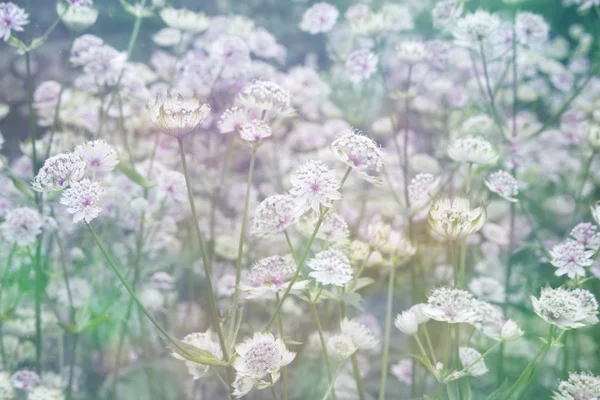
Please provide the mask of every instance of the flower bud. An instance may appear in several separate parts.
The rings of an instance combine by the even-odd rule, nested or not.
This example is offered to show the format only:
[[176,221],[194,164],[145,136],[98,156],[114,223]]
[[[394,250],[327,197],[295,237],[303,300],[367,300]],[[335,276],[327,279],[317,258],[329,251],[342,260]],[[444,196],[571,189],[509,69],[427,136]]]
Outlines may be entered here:
[[405,311],[400,314],[398,314],[395,320],[395,326],[401,331],[411,336],[416,334],[418,330],[418,326],[417,319],[414,313],[410,311]]
[[506,341],[512,341],[516,340],[521,337],[524,333],[520,328],[514,321],[509,319],[504,324],[501,330],[501,340]]

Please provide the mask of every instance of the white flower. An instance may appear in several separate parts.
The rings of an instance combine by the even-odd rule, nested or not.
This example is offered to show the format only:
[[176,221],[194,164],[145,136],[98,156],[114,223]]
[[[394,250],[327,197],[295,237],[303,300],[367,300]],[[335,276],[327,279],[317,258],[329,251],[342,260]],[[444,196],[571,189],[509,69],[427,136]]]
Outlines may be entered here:
[[296,203],[293,196],[286,194],[277,194],[268,197],[259,204],[256,209],[254,214],[253,225],[251,229],[252,234],[259,237],[264,238],[272,234],[284,231],[286,229],[296,221],[295,210],[296,212]]
[[372,183],[380,183],[380,179],[368,173],[371,172],[379,172],[383,164],[381,150],[373,140],[363,135],[358,131],[349,131],[331,143],[331,148],[336,158],[355,170],[362,178]]
[[397,315],[394,323],[397,328],[404,333],[411,336],[416,334],[418,331],[418,323],[415,314],[409,310],[408,311],[404,311],[400,314]]
[[[249,298],[265,298],[274,297],[274,294],[286,290],[296,270],[296,264],[290,256],[284,256],[276,255],[268,257],[262,259],[253,264],[247,276],[248,284],[241,284],[240,289],[249,294]],[[294,291],[299,291],[304,289],[309,281],[296,281],[291,290]]]
[[498,159],[498,154],[491,144],[481,137],[467,137],[454,140],[448,147],[448,153],[449,157],[456,161],[481,165],[487,165],[494,164]]
[[[218,341],[214,340],[213,336],[210,330],[203,332],[196,332],[186,335],[182,340],[182,342],[193,346],[201,350],[204,350],[209,352],[218,359],[222,360],[223,357],[221,348]],[[209,365],[198,363],[184,359],[183,357],[176,353],[172,353],[172,356],[180,360],[184,360],[190,374],[196,380],[206,375],[209,371]]]
[[0,230],[4,238],[10,243],[16,244],[20,246],[26,246],[35,242],[37,237],[41,232],[44,221],[38,212],[34,209],[26,207],[20,207],[12,210],[7,213],[5,220],[0,226]]
[[452,0],[443,0],[436,3],[431,12],[433,22],[433,26],[439,28],[447,28],[452,27],[455,22],[461,16],[464,6],[462,1]]
[[39,375],[33,371],[28,369],[20,369],[12,374],[11,379],[12,383],[16,389],[23,390],[30,390],[35,387],[39,385],[41,381]]
[[207,29],[210,25],[210,21],[203,12],[199,12],[198,13],[185,9],[177,9],[170,7],[160,10],[160,15],[164,22],[170,27],[194,33],[198,33]]
[[11,2],[0,3],[0,36],[6,43],[11,35],[11,31],[22,31],[24,30],[23,26],[29,24],[29,16],[24,9],[17,6]]
[[345,334],[338,334],[328,338],[327,345],[332,353],[336,358],[340,360],[344,360],[348,358],[358,350],[353,341],[351,337]]
[[98,15],[98,10],[93,5],[91,1],[84,7],[68,7],[61,2],[57,2],[57,14],[62,15],[62,21],[69,30],[76,32],[82,32],[96,23]]
[[182,203],[188,201],[187,194],[187,188],[184,174],[177,171],[167,170],[159,173],[156,180],[157,182],[157,199],[160,201],[167,199],[175,202]]
[[468,375],[475,376],[475,377],[484,375],[488,372],[488,368],[486,366],[483,358],[480,359],[481,353],[473,348],[469,347],[459,347],[459,356],[460,360]]
[[[255,385],[260,389],[270,386],[278,380],[280,375],[279,370],[284,366],[290,364],[295,357],[296,353],[289,351],[281,339],[275,339],[272,334],[259,332],[254,334],[253,338],[249,338],[243,343],[239,344],[235,347],[237,355],[234,361],[233,365],[236,371],[236,383],[234,383],[234,390],[233,395],[239,398],[247,394]],[[270,377],[269,381],[262,380],[268,373]]]
[[427,54],[427,49],[423,43],[418,41],[402,41],[397,47],[397,55],[400,60],[404,61],[409,64],[416,64],[425,61]]
[[588,372],[575,373],[570,371],[568,380],[560,382],[558,386],[558,392],[554,392],[553,400],[597,400],[600,396],[600,378]]
[[434,320],[449,323],[471,323],[481,320],[481,316],[476,312],[478,311],[474,308],[476,301],[468,292],[463,290],[444,287],[441,287],[433,290],[428,298],[428,302],[422,306],[421,310],[424,315]]
[[550,324],[555,325],[562,329],[573,329],[595,324],[599,321],[596,315],[598,311],[598,304],[595,297],[591,292],[581,289],[576,289],[571,291],[561,288],[554,289],[550,288],[543,288],[540,295],[539,299],[531,296],[531,300],[536,314]]
[[349,80],[354,83],[360,83],[360,82],[368,79],[376,72],[379,59],[378,55],[372,52],[368,49],[358,49],[349,54],[345,63],[345,69],[348,75]]
[[413,360],[409,358],[402,359],[396,364],[392,366],[390,372],[399,380],[407,385],[412,385],[412,374]]
[[440,178],[428,173],[419,173],[411,180],[408,187],[408,192],[410,205],[412,212],[418,211],[426,207],[437,193],[440,180]]
[[344,318],[341,322],[341,330],[342,334],[346,335],[351,338],[353,342],[357,349],[362,350],[366,350],[375,348],[377,346],[378,342],[373,333],[367,326],[359,322],[355,319]]
[[237,107],[233,107],[224,111],[219,120],[218,125],[219,132],[223,134],[238,131],[240,130],[243,124],[249,121],[248,113],[244,109]]
[[594,250],[597,250],[600,246],[600,234],[597,233],[597,226],[590,223],[580,223],[571,230],[570,235],[587,248]]
[[509,342],[519,339],[524,333],[522,329],[512,320],[508,319],[501,328],[501,332],[500,336],[501,340]]
[[497,280],[493,278],[484,276],[472,279],[469,285],[469,290],[476,296],[485,300],[494,302],[498,303],[502,303],[505,298],[505,291],[503,285]]
[[300,24],[300,29],[311,34],[316,34],[330,31],[336,23],[339,16],[339,12],[337,8],[330,4],[325,2],[321,2],[313,5],[304,12],[302,20]]
[[594,205],[590,207],[590,208],[592,215],[593,218],[596,223],[596,224],[600,225],[600,201],[597,201]]
[[81,8],[92,7],[93,5],[93,0],[66,0],[68,4],[69,4],[75,8]]
[[244,88],[237,97],[241,104],[250,109],[256,109],[264,111],[269,111],[282,114],[291,113],[291,94],[274,82],[269,81],[257,80]]
[[272,136],[272,129],[266,121],[259,119],[253,119],[253,120],[243,123],[240,128],[239,132],[241,139],[250,142],[259,142],[268,137]]
[[190,99],[185,99],[180,95],[175,99],[169,94],[164,102],[160,104],[157,98],[153,106],[147,105],[147,110],[155,126],[162,132],[166,134],[180,139],[196,130],[209,114],[211,110],[210,104],[205,103],[201,103],[195,96]]
[[509,201],[513,202],[517,202],[516,196],[518,196],[519,187],[518,186],[518,181],[509,173],[505,171],[500,170],[490,175],[488,179],[484,182],[490,191],[497,194],[503,198]]
[[429,212],[428,219],[430,227],[439,235],[446,240],[451,240],[462,239],[473,233],[478,231],[484,225],[487,215],[485,209],[481,207],[470,209],[470,204],[468,199],[460,197],[456,197],[452,202],[446,198],[436,200],[431,207]]
[[90,180],[86,178],[78,182],[74,182],[71,187],[65,190],[62,196],[59,200],[60,203],[67,206],[66,212],[73,214],[73,224],[84,220],[89,223],[92,220],[98,216],[102,209],[99,205],[99,197],[101,192],[100,183],[90,181]]
[[166,47],[177,46],[181,42],[182,38],[182,33],[179,29],[173,28],[163,28],[156,33],[152,37],[153,42],[160,46]]
[[342,287],[352,280],[353,272],[348,259],[343,253],[336,249],[332,249],[319,252],[307,264],[313,271],[308,276],[315,278],[315,280],[323,285],[333,284],[333,285]]
[[594,251],[590,250],[586,250],[583,244],[574,240],[568,239],[567,240],[553,247],[550,253],[551,258],[550,262],[554,267],[558,268],[556,272],[556,276],[561,276],[566,274],[570,279],[574,279],[577,276],[586,276],[585,268],[591,266],[594,261],[590,258],[594,255]]
[[88,168],[93,172],[106,173],[112,171],[116,167],[119,162],[118,156],[114,148],[111,146],[103,139],[97,139],[99,140],[90,141],[83,145],[77,146],[76,152],[86,163]]
[[474,13],[469,14],[462,18],[460,18],[452,28],[452,33],[458,45],[473,45],[491,36],[500,26],[500,19],[495,15],[482,10],[478,10]]
[[62,390],[58,388],[54,388],[43,386],[39,386],[34,388],[29,392],[27,396],[27,400],[64,400],[65,396]]
[[343,196],[337,191],[340,185],[333,173],[323,162],[315,160],[310,160],[294,172],[290,177],[292,185],[290,192],[296,199],[298,211],[301,214],[311,209],[318,213],[320,210],[320,206],[330,208],[335,200],[339,200]]
[[549,26],[542,16],[529,12],[519,12],[516,17],[515,28],[516,37],[519,42],[524,45],[538,44],[543,43],[548,40]]
[[33,189],[40,192],[61,191],[84,177],[86,168],[86,162],[82,160],[78,154],[72,153],[61,153],[46,160],[43,166],[39,171],[32,184]]
[[[11,382],[9,373],[3,370],[0,374],[0,399],[5,400],[13,400],[16,394],[12,382]],[[2,339],[4,340],[4,344],[6,347],[6,339]]]

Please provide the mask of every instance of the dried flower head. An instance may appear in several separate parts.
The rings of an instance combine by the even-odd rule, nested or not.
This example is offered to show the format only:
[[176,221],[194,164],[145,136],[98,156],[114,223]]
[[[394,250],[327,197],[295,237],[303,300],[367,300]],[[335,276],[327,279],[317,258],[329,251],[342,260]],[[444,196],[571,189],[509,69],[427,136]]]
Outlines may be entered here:
[[446,198],[436,200],[430,208],[428,219],[430,227],[439,235],[446,240],[455,240],[464,238],[473,233],[478,231],[484,225],[487,215],[485,210],[482,206],[471,210],[469,199],[458,197],[451,201]]
[[194,96],[193,98],[185,99],[179,94],[175,100],[170,93],[162,104],[156,99],[154,105],[147,105],[147,110],[155,126],[162,132],[168,135],[181,139],[196,130],[209,114],[211,110],[210,104],[200,102],[198,98]]
[[591,292],[581,289],[576,289],[571,291],[561,288],[553,289],[548,287],[542,289],[539,299],[531,296],[531,300],[536,314],[550,324],[555,325],[562,329],[573,329],[595,324],[599,321],[596,315],[598,311],[598,304],[595,297]]

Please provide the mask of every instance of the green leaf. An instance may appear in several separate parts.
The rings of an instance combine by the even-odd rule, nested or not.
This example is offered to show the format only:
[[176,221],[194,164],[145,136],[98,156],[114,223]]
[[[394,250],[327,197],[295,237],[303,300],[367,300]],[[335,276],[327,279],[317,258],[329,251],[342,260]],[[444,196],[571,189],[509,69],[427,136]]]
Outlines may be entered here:
[[178,340],[178,339],[171,337],[169,341],[177,343],[175,346],[172,342],[168,347],[174,352],[187,360],[206,365],[221,367],[225,367],[229,365],[227,363],[219,359],[210,352],[206,350],[200,349],[195,346],[189,344]]
[[460,379],[458,382],[459,387],[462,395],[461,400],[471,400],[472,398],[470,380],[468,376],[464,378],[466,379]]
[[78,332],[77,328],[75,325],[75,324],[68,323],[58,322],[58,325],[62,328],[68,332],[72,334],[77,334]]
[[91,319],[91,315],[88,309],[84,307],[78,310],[75,316],[75,325],[78,332],[82,332],[89,323],[90,323]]
[[356,282],[351,289],[351,292],[355,292],[365,287],[374,283],[374,279],[367,277],[360,277]]
[[6,42],[10,45],[18,49],[18,53],[22,55],[26,53],[28,51],[28,47],[21,40],[14,36],[10,36],[9,40]]
[[41,37],[33,39],[28,49],[28,51],[31,51],[39,47],[45,43],[47,38],[45,36],[41,36]]
[[460,396],[460,392],[459,389],[458,384],[456,381],[452,381],[447,384],[446,390],[447,388],[447,393],[450,400],[462,400]]
[[117,165],[117,169],[125,175],[131,180],[139,185],[144,188],[148,189],[156,185],[154,183],[150,183],[141,175],[137,172],[131,168],[125,165],[125,164],[121,162]]
[[502,395],[507,392],[508,386],[508,380],[504,380],[504,381],[500,387],[489,396],[485,399],[488,400],[499,400],[501,395]]
[[18,177],[13,174],[12,172],[7,170],[5,173],[10,178],[13,183],[14,186],[22,193],[28,197],[28,198],[33,199],[35,198],[35,194],[28,184],[24,181]]
[[364,311],[364,306],[363,306],[365,302],[363,298],[360,294],[356,293],[345,293],[340,296],[340,300],[349,305],[361,311]]

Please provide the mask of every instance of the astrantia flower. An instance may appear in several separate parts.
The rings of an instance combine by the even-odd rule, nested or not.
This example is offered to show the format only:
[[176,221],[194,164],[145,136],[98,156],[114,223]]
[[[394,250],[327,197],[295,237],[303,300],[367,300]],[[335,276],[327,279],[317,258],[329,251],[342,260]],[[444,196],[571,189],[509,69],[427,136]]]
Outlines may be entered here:
[[65,396],[62,389],[58,388],[43,386],[39,386],[34,388],[29,392],[27,396],[27,400],[65,400]]
[[[248,339],[243,343],[239,344],[235,347],[237,355],[233,364],[236,371],[236,383],[234,383],[234,390],[233,395],[239,398],[247,394],[255,385],[260,389],[270,386],[279,380],[280,370],[283,366],[289,365],[295,357],[296,353],[289,351],[281,339],[275,339],[271,333],[255,333],[253,337]],[[268,374],[271,376],[267,381],[262,379]]]
[[238,97],[240,103],[250,109],[256,109],[264,111],[269,111],[277,113],[289,113],[291,109],[290,105],[291,101],[291,95],[279,85],[270,81],[258,80],[246,86],[240,93]]
[[311,34],[316,34],[330,31],[336,23],[339,16],[339,12],[337,8],[330,4],[325,2],[321,2],[313,5],[304,12],[302,20],[300,24],[300,29]]
[[83,178],[85,174],[86,166],[86,162],[82,160],[78,154],[74,153],[61,153],[46,160],[43,166],[34,179],[32,186],[34,190],[41,192],[59,191],[64,189]]
[[40,384],[41,380],[38,374],[28,369],[22,369],[12,373],[11,380],[15,388],[22,390],[30,390],[34,387]]
[[462,1],[452,0],[443,0],[436,3],[431,12],[433,22],[433,26],[439,28],[444,28],[451,27],[454,22],[461,16],[464,6]]
[[333,201],[341,199],[341,194],[337,191],[340,185],[333,173],[323,162],[315,160],[310,160],[294,172],[290,177],[292,185],[290,192],[296,199],[299,213],[303,213],[310,209],[320,213],[320,206],[328,208],[332,206]]
[[480,331],[485,335],[493,339],[497,340],[500,335],[502,327],[504,323],[504,316],[502,308],[484,301],[478,299],[474,299],[472,307],[476,314],[476,317],[472,324],[476,329]]
[[83,145],[77,146],[76,153],[86,162],[87,166],[92,172],[105,173],[112,171],[116,167],[119,162],[118,156],[114,148],[102,139],[91,141]]
[[509,173],[505,171],[500,170],[490,175],[488,179],[484,182],[490,191],[497,194],[503,198],[509,201],[514,202],[518,201],[516,198],[519,189],[518,185],[518,181]]
[[418,324],[417,319],[414,313],[409,310],[403,312],[397,315],[394,323],[396,327],[402,332],[408,335],[415,335],[418,331]]
[[158,200],[162,200],[167,199],[175,202],[182,203],[187,201],[187,188],[184,174],[177,171],[168,170],[160,173],[157,177],[157,196]]
[[402,41],[398,46],[396,50],[398,58],[403,61],[409,64],[416,64],[425,61],[427,54],[427,49],[425,45],[421,42],[417,41]]
[[[488,372],[488,368],[486,366],[483,357],[481,360],[480,358],[482,354],[475,349],[470,347],[459,347],[459,357],[464,369],[466,369],[467,374],[475,377],[484,375]],[[476,360],[480,359],[479,361]]]
[[500,19],[495,15],[482,10],[478,10],[475,12],[467,15],[456,22],[452,29],[452,33],[457,43],[457,44],[470,46],[491,36],[500,26]]
[[454,140],[448,147],[448,153],[449,157],[458,162],[463,162],[484,165],[494,164],[498,159],[498,154],[491,144],[481,137],[467,137]]
[[24,30],[23,26],[29,23],[28,16],[24,9],[17,6],[11,2],[5,2],[0,4],[0,36],[6,43],[11,35],[11,31],[22,31]]
[[81,32],[92,26],[97,20],[98,14],[98,10],[93,6],[92,1],[88,1],[72,0],[81,3],[86,3],[86,6],[73,7],[69,7],[61,2],[56,3],[57,13],[62,16],[62,21],[69,30],[76,32]]
[[252,234],[263,238],[275,233],[281,232],[294,223],[296,219],[295,213],[297,206],[293,196],[285,194],[276,194],[268,197],[259,204],[256,208],[253,221],[253,225],[251,229]]
[[327,345],[329,349],[333,356],[340,360],[344,360],[348,358],[358,350],[350,336],[343,334],[338,334],[331,337],[327,340]]
[[526,45],[539,44],[544,42],[548,39],[549,27],[547,23],[541,15],[536,14],[529,12],[519,12],[516,17],[515,27],[516,37],[520,43]]
[[600,246],[600,234],[597,233],[597,226],[590,223],[580,223],[571,230],[570,235],[574,238],[585,247],[593,250],[597,250]]
[[416,211],[423,209],[428,204],[432,201],[432,197],[436,195],[438,189],[440,178],[428,173],[419,173],[411,180],[408,186],[408,193],[411,210]]
[[[3,371],[0,374],[0,399],[6,400],[10,400],[14,399],[15,395],[15,390],[10,378],[9,372]],[[6,347],[6,338],[2,340],[5,340],[4,344]]]
[[[211,331],[209,330],[205,332],[196,332],[186,335],[182,340],[182,342],[193,346],[201,350],[207,351],[220,360],[223,358],[222,351],[218,341],[214,340]],[[196,380],[206,375],[209,371],[209,365],[198,363],[184,359],[183,357],[176,353],[172,353],[172,356],[180,360],[184,360],[189,373]]]
[[360,82],[368,79],[376,72],[379,59],[378,55],[372,52],[368,49],[358,49],[349,54],[345,64],[345,69],[348,75],[349,80],[354,83],[360,83]]
[[395,376],[399,380],[407,385],[412,385],[412,374],[413,360],[409,358],[405,358],[400,360],[397,364],[393,365],[390,370],[391,374]]
[[524,333],[522,329],[512,320],[508,319],[501,328],[501,332],[500,336],[501,340],[509,342],[516,340],[521,337]]
[[191,11],[186,9],[177,9],[170,7],[160,10],[160,15],[164,22],[170,27],[194,33],[198,33],[204,31],[209,27],[210,21],[204,13]]
[[561,276],[566,274],[570,279],[574,279],[577,276],[585,276],[585,268],[590,266],[594,263],[591,258],[594,254],[594,250],[586,250],[583,244],[574,240],[569,239],[555,246],[549,251],[551,258],[550,262],[554,267],[558,268],[556,272],[556,276]]
[[422,306],[421,310],[424,315],[434,320],[449,323],[472,323],[481,320],[474,308],[475,300],[471,294],[463,290],[444,287],[440,287],[432,291],[428,298],[428,302]]
[[[257,298],[274,297],[274,294],[286,290],[293,276],[296,269],[296,264],[290,256],[275,255],[268,257],[262,259],[253,264],[247,276],[248,284],[241,284],[241,290],[249,294],[249,298]],[[304,289],[309,281],[296,281],[291,290],[298,291]]]
[[247,111],[241,108],[237,107],[233,107],[224,111],[219,120],[218,125],[219,132],[223,134],[238,131],[240,130],[243,124],[249,121],[249,119]]
[[595,400],[600,398],[600,377],[594,375],[588,372],[575,373],[571,372],[567,381],[562,381],[558,386],[558,392],[554,392],[553,400]]
[[99,205],[99,197],[101,192],[100,183],[96,182],[93,182],[86,178],[78,182],[74,182],[71,187],[65,190],[62,196],[59,200],[60,203],[67,206],[66,212],[73,214],[73,224],[84,220],[89,223],[92,220],[98,216],[102,209]]
[[336,249],[332,249],[319,252],[307,264],[313,271],[308,275],[323,285],[327,285],[330,284],[342,287],[352,280],[353,272],[348,259],[343,253]]
[[252,143],[259,142],[268,137],[272,136],[272,130],[268,123],[261,119],[254,119],[254,120],[243,123],[239,131],[241,139]]
[[439,235],[446,240],[451,240],[462,239],[473,233],[478,231],[484,224],[487,216],[485,209],[480,207],[471,210],[469,200],[461,197],[457,197],[452,202],[447,198],[436,200],[431,207],[429,212],[428,219],[430,227]]
[[18,207],[7,213],[5,220],[0,226],[0,231],[5,240],[11,243],[21,246],[26,246],[35,242],[37,236],[41,233],[44,222],[39,213],[34,209],[26,207]]
[[357,349],[361,350],[365,350],[372,349],[377,346],[378,342],[373,333],[367,326],[359,322],[355,319],[344,318],[341,322],[341,330],[342,334],[349,336],[352,340]]
[[343,162],[348,166],[352,168],[364,179],[372,183],[380,183],[380,179],[368,173],[371,172],[379,172],[383,164],[381,155],[381,151],[375,142],[371,139],[361,134],[357,131],[352,131],[342,135],[331,144],[331,148],[336,158]]
[[157,97],[154,105],[147,105],[147,110],[153,123],[159,130],[166,134],[180,139],[196,130],[209,114],[211,110],[210,104],[205,103],[201,103],[195,96],[190,99],[185,99],[179,94],[176,100],[169,94],[164,102],[160,104]]
[[581,289],[576,289],[571,291],[561,288],[553,289],[548,287],[542,289],[539,299],[531,296],[531,300],[536,314],[550,324],[555,325],[562,329],[573,329],[595,324],[599,321],[596,315],[598,311],[598,304],[595,297],[591,292]]

